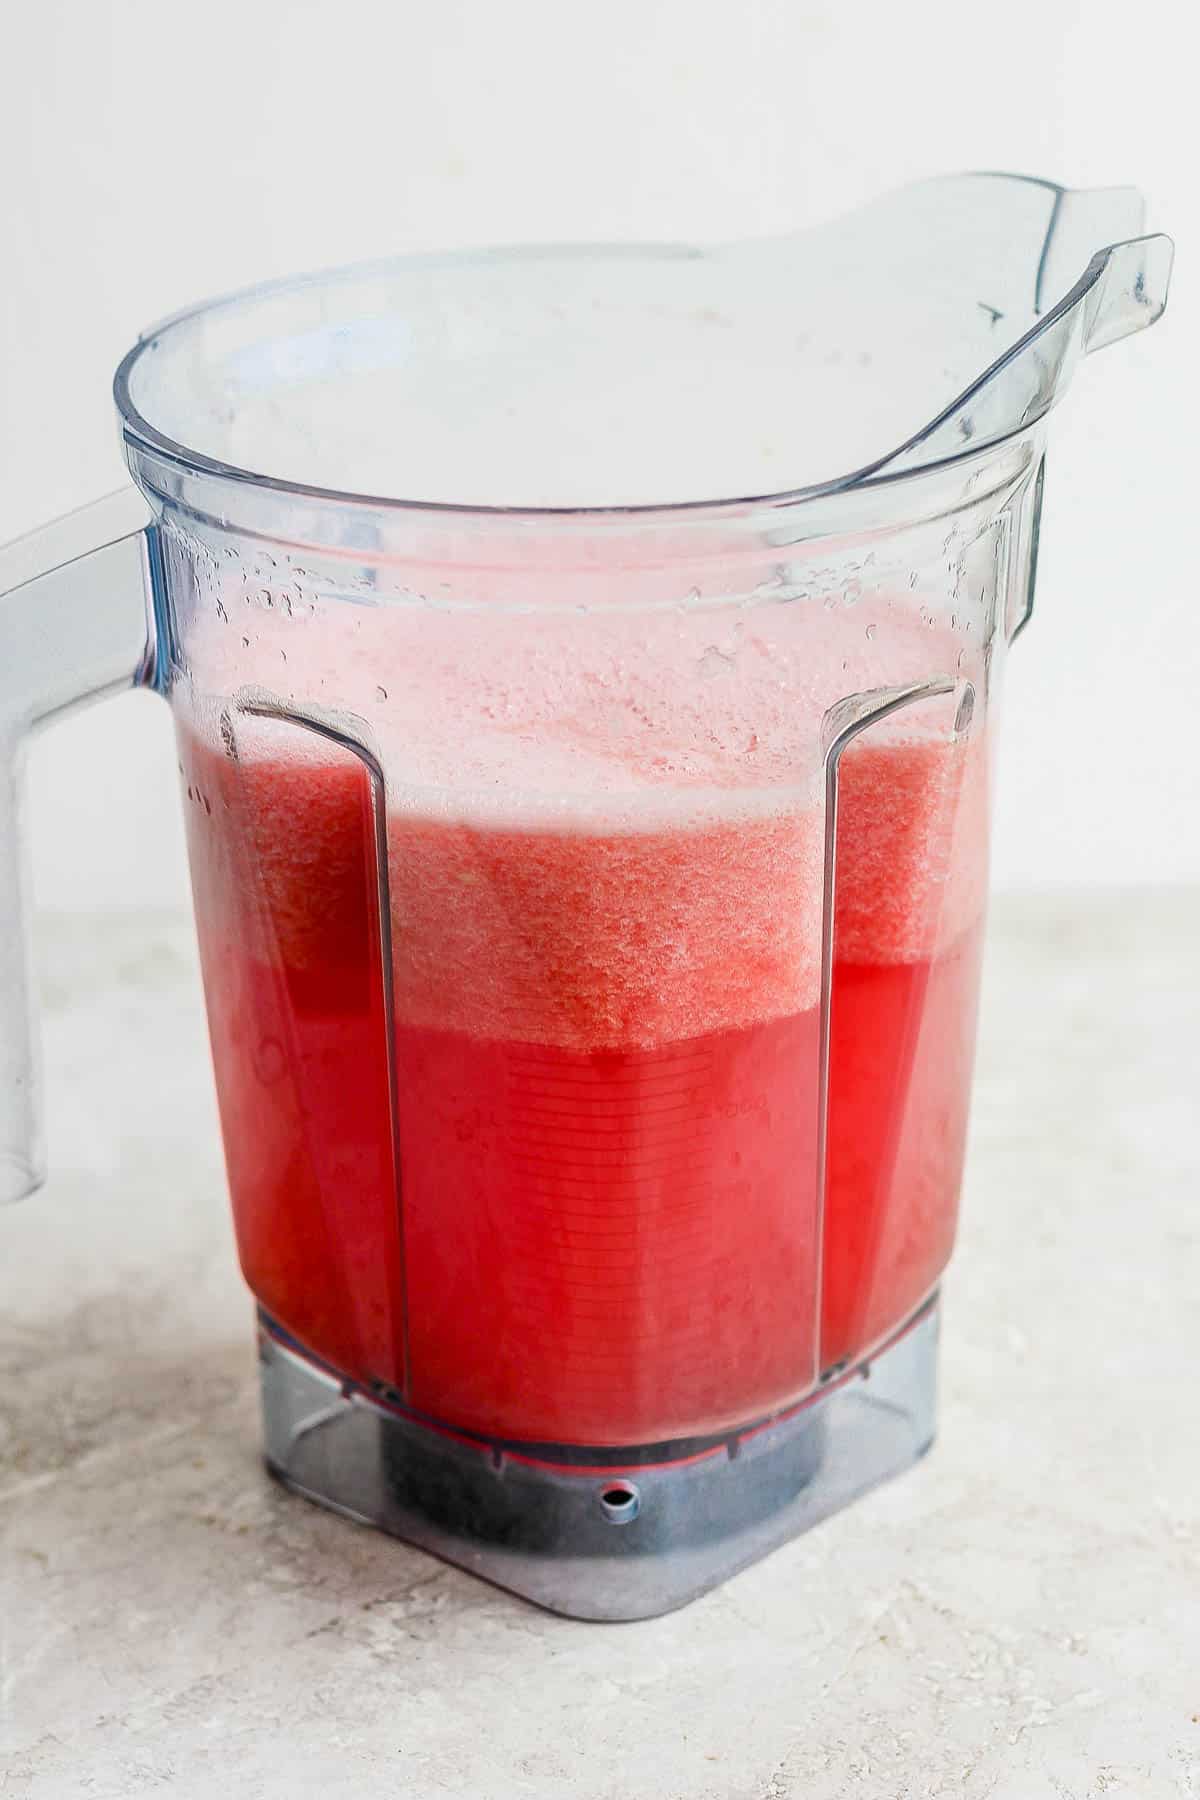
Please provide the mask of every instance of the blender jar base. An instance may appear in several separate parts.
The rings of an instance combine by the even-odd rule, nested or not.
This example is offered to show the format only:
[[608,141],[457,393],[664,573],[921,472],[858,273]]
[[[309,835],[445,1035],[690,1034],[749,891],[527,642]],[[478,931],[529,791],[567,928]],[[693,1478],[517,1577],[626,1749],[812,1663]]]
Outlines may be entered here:
[[581,1620],[624,1621],[652,1617],[680,1607],[914,1463],[931,1444],[935,1428],[938,1303],[936,1294],[884,1349],[787,1414],[702,1445],[597,1452],[499,1444],[453,1434],[383,1403],[313,1361],[267,1317],[261,1318],[260,1363],[267,1466],[287,1487],[325,1506],[390,1533],[553,1612]]

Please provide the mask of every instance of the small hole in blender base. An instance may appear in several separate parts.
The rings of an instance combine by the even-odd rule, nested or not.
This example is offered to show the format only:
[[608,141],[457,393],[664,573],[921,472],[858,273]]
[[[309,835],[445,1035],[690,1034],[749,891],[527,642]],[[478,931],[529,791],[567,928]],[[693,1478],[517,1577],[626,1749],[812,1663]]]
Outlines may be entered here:
[[620,1482],[609,1484],[600,1491],[599,1499],[602,1510],[610,1523],[621,1524],[630,1522],[637,1516],[640,1506],[640,1494],[633,1484]]

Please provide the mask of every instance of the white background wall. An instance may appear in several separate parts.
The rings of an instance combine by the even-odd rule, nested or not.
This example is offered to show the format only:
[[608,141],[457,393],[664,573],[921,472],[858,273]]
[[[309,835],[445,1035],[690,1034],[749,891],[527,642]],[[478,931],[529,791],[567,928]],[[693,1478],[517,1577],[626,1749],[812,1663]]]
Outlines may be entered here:
[[[1134,182],[1151,196],[1151,221],[1184,240],[1170,311],[1159,328],[1086,364],[1058,422],[1048,477],[1038,619],[1011,663],[996,850],[999,885],[1200,879],[1200,788],[1196,752],[1197,629],[1194,567],[1198,300],[1190,249],[1196,226],[1194,66],[1182,4],[1135,9],[1103,0],[1008,0],[999,8],[948,0],[769,0],[268,0],[40,0],[5,13],[5,93],[0,115],[0,475],[0,541],[121,483],[108,388],[112,367],[142,324],[206,294],[297,269],[411,249],[527,239],[723,237],[786,230],[909,178],[954,168],[1010,168],[1084,185]],[[36,883],[45,906],[184,902],[182,840],[165,708],[134,694],[59,727],[36,746],[31,767]]]

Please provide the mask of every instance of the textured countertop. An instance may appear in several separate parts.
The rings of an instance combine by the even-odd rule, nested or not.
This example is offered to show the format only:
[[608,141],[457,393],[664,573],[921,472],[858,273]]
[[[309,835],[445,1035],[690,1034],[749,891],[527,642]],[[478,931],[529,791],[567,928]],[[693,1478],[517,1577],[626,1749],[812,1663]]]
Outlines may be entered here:
[[1200,1104],[1200,894],[1181,892],[1011,900],[994,907],[963,1234],[945,1289],[941,1437],[924,1464],[682,1612],[647,1624],[597,1628],[546,1616],[410,1548],[325,1514],[271,1484],[260,1465],[250,1308],[234,1264],[190,926],[157,916],[42,922],[52,1179],[45,1193],[0,1217],[0,1797],[140,1794],[589,1800],[887,1800],[955,1793],[971,1800],[1200,1795]]

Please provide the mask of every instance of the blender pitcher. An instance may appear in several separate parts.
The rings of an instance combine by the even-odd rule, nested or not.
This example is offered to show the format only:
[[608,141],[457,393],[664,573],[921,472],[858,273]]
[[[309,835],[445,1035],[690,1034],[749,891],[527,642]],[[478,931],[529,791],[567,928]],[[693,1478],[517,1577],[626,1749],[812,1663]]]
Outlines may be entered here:
[[163,694],[174,714],[206,1001],[240,1262],[258,1307],[267,1464],[289,1486],[572,1617],[632,1619],[677,1606],[919,1457],[934,1435],[937,1292],[954,1236],[967,1116],[986,881],[990,761],[1003,654],[1031,615],[1048,415],[1080,355],[1151,323],[1165,305],[1170,243],[1141,236],[1138,198],[999,175],[924,182],[808,234],[720,247],[589,247],[408,259],[270,285],[184,313],[144,335],[114,384],[133,487],[9,549],[0,621],[0,967],[7,1014],[0,1051],[0,1170],[8,1198],[37,1187],[42,1167],[17,794],[22,738],[68,708],[135,682]]

